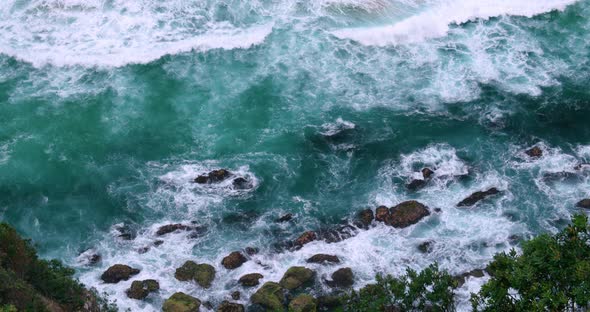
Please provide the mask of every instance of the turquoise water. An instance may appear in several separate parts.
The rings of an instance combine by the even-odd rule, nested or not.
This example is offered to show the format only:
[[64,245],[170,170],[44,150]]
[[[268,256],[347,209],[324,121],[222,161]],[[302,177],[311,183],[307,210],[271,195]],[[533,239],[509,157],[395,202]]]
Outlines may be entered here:
[[[318,252],[337,254],[355,271],[357,288],[372,281],[376,272],[399,273],[407,267],[420,269],[435,261],[455,274],[483,266],[495,253],[513,247],[511,236],[527,237],[561,228],[576,210],[575,202],[590,195],[590,170],[574,170],[575,165],[590,161],[590,1],[419,1],[415,0],[229,1],[139,1],[11,0],[0,3],[0,217],[37,243],[43,257],[56,257],[77,268],[82,282],[110,294],[122,309],[153,311],[171,294],[181,290],[216,303],[238,288],[235,280],[244,273],[261,272],[267,281],[278,280],[289,266],[303,264],[307,257]],[[394,204],[413,198],[443,211],[412,227],[400,230],[380,225],[339,243],[314,242],[295,252],[276,247],[307,230],[325,229],[351,221],[359,210]],[[137,278],[158,278],[162,287],[161,293],[144,303],[126,298],[124,291],[132,281],[107,286],[99,281],[100,274],[113,263],[127,263],[143,270]],[[214,264],[219,272],[211,290],[205,291],[173,279],[174,269],[189,259]],[[217,168],[226,168],[253,181],[253,189],[235,190],[230,183],[204,186],[190,182],[197,176]],[[208,228],[205,234],[196,238],[182,232],[163,237],[165,244],[141,254],[138,250],[153,243],[159,225],[194,221]],[[230,252],[249,246],[259,247],[261,252],[239,269],[229,272],[221,267],[220,260]],[[469,211],[454,206],[469,194],[497,186],[503,193]],[[404,187],[425,165],[437,170],[433,182],[416,193]],[[97,267],[87,266],[79,255],[90,247],[104,258]],[[116,227],[123,223],[138,234],[132,242],[119,239]],[[531,160],[523,151],[535,145],[543,147],[544,157]],[[420,242],[435,241],[433,252],[425,255],[416,250]],[[459,292],[463,300],[482,282],[473,280]],[[277,224],[273,220],[286,213],[294,213],[294,223]],[[321,277],[335,268],[314,267]],[[328,290],[319,280],[315,292]]]

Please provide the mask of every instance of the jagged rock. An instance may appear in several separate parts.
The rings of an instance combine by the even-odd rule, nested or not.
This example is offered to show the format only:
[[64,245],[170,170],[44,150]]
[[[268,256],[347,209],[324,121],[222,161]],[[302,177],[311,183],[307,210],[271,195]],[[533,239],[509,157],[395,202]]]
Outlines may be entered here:
[[317,235],[319,240],[323,240],[328,243],[332,243],[339,242],[343,240],[347,239],[356,235],[356,228],[350,225],[345,225],[334,229],[320,230]]
[[276,222],[281,223],[291,221],[293,217],[293,214],[289,213],[288,214],[281,216],[278,220],[277,218]]
[[299,266],[295,266],[288,269],[280,281],[280,285],[286,289],[291,290],[295,289],[313,280],[315,273],[313,270],[303,267]]
[[457,206],[460,207],[467,207],[475,205],[478,202],[486,198],[487,197],[497,194],[500,192],[497,188],[490,188],[489,190],[485,191],[479,191],[472,194],[468,197],[461,201]]
[[316,240],[317,236],[315,232],[311,231],[304,232],[301,236],[296,239],[294,243],[298,246],[302,246],[315,240]]
[[219,170],[214,170],[205,175],[198,176],[194,181],[196,183],[203,184],[216,183],[224,181],[232,175],[228,170],[224,169],[217,169]]
[[383,222],[388,222],[389,210],[386,206],[379,206],[376,210],[375,219],[376,221]]
[[370,209],[365,209],[361,211],[360,210],[358,217],[358,219],[362,227],[368,227],[372,222],[374,218],[374,214],[372,210]]
[[584,199],[580,201],[575,205],[580,208],[590,209],[590,198],[586,199]]
[[236,303],[232,303],[228,301],[223,301],[220,305],[217,310],[217,312],[244,312],[245,310],[244,306],[240,304]]
[[316,300],[315,298],[309,295],[305,294],[301,294],[295,298],[290,302],[288,311],[291,312],[313,312],[317,311],[317,307]]
[[331,281],[327,281],[327,284],[331,287],[335,287],[346,288],[351,287],[354,283],[354,276],[351,268],[341,268],[333,273],[331,276],[332,280]]
[[164,242],[163,240],[157,240],[153,242],[153,245],[157,247],[158,246],[162,245]]
[[186,225],[180,224],[170,224],[159,227],[156,233],[157,236],[162,236],[173,232],[182,230],[183,231],[191,230],[193,228],[191,227]]
[[425,217],[430,215],[428,208],[424,205],[416,201],[412,200],[410,201],[403,202],[391,208],[390,211],[389,221],[388,224],[394,227],[399,228],[403,228],[415,224]]
[[235,269],[239,267],[244,263],[247,262],[247,258],[241,253],[237,251],[235,251],[226,256],[222,261],[222,265],[227,269]]
[[100,262],[102,258],[100,254],[92,254],[88,259],[88,264],[91,265],[95,265]]
[[526,154],[530,157],[534,158],[538,158],[543,156],[543,151],[540,147],[536,146],[532,148],[525,151]]
[[320,264],[329,263],[340,263],[340,259],[338,257],[334,255],[321,254],[317,254],[307,259],[308,264],[309,263],[322,263]]
[[283,303],[285,299],[284,289],[279,284],[272,282],[267,282],[251,296],[251,302],[254,304],[258,304],[272,311],[283,311]]
[[424,187],[427,183],[427,181],[422,179],[414,179],[406,186],[409,190],[414,191],[415,191]]
[[258,253],[259,251],[259,249],[255,247],[247,247],[243,250],[245,251],[247,255],[252,256]]
[[193,280],[202,287],[209,288],[211,284],[215,277],[215,271],[214,267],[208,264],[198,264],[194,262],[189,260],[184,263],[181,267],[176,269],[175,276],[179,281],[186,281]]
[[145,298],[152,292],[154,292],[160,289],[160,286],[157,280],[149,279],[148,280],[138,281],[133,281],[130,288],[125,292],[129,298],[141,300]]
[[132,268],[126,265],[120,264],[115,264],[107,269],[101,276],[101,279],[106,283],[117,283],[123,280],[127,281],[130,277],[139,273],[141,271],[138,269]]
[[163,312],[198,312],[202,302],[198,299],[181,292],[176,292],[178,293],[173,294],[170,298],[165,301],[162,308]]
[[135,239],[136,235],[136,232],[132,229],[130,225],[126,224],[119,224],[121,225],[117,225],[113,228],[120,234],[116,236],[123,240],[131,240]]
[[231,298],[234,300],[239,300],[241,296],[241,293],[239,291],[235,291],[231,293]]
[[250,287],[259,285],[259,280],[263,278],[263,275],[258,273],[252,273],[244,275],[237,281],[243,286]]
[[425,167],[427,168],[423,168],[421,171],[422,174],[424,179],[426,180],[431,178],[431,177],[434,173],[434,171],[429,168]]
[[430,241],[425,241],[427,242],[424,242],[419,245],[418,246],[418,250],[423,253],[430,253],[433,249],[434,242]]
[[479,278],[484,277],[484,270],[480,269],[475,269],[471,271],[470,271],[454,277],[454,278],[457,283],[458,287],[462,287],[468,277],[474,277]]

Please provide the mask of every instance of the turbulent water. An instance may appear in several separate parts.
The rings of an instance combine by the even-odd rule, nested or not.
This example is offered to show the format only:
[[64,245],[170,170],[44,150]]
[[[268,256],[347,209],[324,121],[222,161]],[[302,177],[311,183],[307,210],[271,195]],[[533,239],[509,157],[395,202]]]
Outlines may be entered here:
[[[238,288],[236,279],[244,273],[261,272],[265,281],[277,281],[289,266],[304,264],[307,257],[319,252],[338,255],[355,272],[357,288],[373,281],[377,272],[400,274],[407,268],[421,269],[435,261],[454,274],[485,266],[494,253],[515,247],[516,239],[561,229],[576,210],[575,202],[590,195],[590,169],[574,168],[590,159],[590,0],[349,0],[5,0],[0,3],[0,219],[9,222],[37,243],[43,256],[59,258],[77,269],[80,281],[110,295],[121,309],[154,311],[176,290],[216,304]],[[400,230],[380,224],[336,244],[316,241],[295,252],[278,247],[307,230],[320,230],[347,223],[362,209],[394,205],[407,199],[417,199],[432,208],[442,209],[416,225]],[[114,285],[100,282],[100,273],[117,262],[142,269],[137,279],[159,279],[162,291],[145,302],[126,298],[125,292],[132,280]],[[174,269],[189,259],[213,264],[219,273],[209,291],[173,279]],[[191,182],[196,176],[223,167],[252,181],[252,189],[236,189],[231,182],[203,185]],[[226,271],[219,262],[230,252],[249,246],[260,247],[260,253],[237,270]],[[207,230],[197,237],[183,231],[156,238],[155,229],[170,222],[197,223]],[[471,193],[495,186],[503,192],[471,209],[457,209],[456,204]],[[432,181],[423,189],[411,193],[405,186],[425,166],[437,170]],[[471,279],[459,292],[462,310],[467,310],[467,298],[485,279]],[[98,266],[88,266],[81,252],[89,249],[103,256]],[[545,152],[538,160],[525,155],[524,150],[539,145]],[[120,226],[137,233],[134,241],[118,238]],[[419,253],[418,244],[434,240],[432,253]],[[293,212],[294,222],[278,224],[274,219]],[[322,277],[338,267],[313,266]],[[329,290],[319,278],[314,291],[318,293]],[[165,240],[161,246],[141,250],[157,239]],[[253,290],[242,290],[244,304]]]

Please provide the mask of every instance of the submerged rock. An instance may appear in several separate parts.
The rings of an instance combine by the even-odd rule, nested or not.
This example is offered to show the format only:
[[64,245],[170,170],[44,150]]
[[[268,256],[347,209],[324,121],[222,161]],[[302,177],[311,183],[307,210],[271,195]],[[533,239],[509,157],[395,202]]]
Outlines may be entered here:
[[588,209],[590,209],[590,198],[586,199],[583,199],[576,204],[576,207]]
[[241,297],[241,293],[239,291],[235,291],[231,293],[231,298],[234,300],[239,300]]
[[590,163],[581,163],[577,165],[574,168],[574,170],[585,170],[590,169]]
[[198,312],[202,302],[198,299],[181,292],[176,292],[178,293],[173,294],[170,298],[165,301],[162,308],[163,312]]
[[475,205],[478,202],[490,196],[500,193],[498,189],[494,187],[495,188],[491,188],[486,191],[479,191],[472,194],[456,205],[459,207],[467,207]]
[[316,273],[312,270],[304,267],[299,266],[295,266],[288,269],[280,281],[280,285],[286,289],[291,290],[295,289],[307,283],[312,281]]
[[538,158],[543,156],[543,151],[540,147],[536,146],[534,147],[529,149],[524,152],[530,157],[534,158]]
[[435,172],[429,168],[426,167],[421,170],[422,175],[425,180],[430,179]]
[[247,189],[251,189],[253,186],[252,182],[249,180],[243,177],[237,177],[239,178],[235,178],[232,182],[232,185],[234,189],[243,190]]
[[259,250],[258,248],[254,247],[247,247],[243,250],[245,251],[247,255],[252,256],[256,254],[258,254]]
[[399,228],[403,228],[414,224],[418,222],[423,218],[430,215],[428,208],[424,205],[416,201],[412,200],[410,201],[403,202],[395,206],[390,209],[390,213],[389,220],[388,224],[394,227]]
[[232,303],[228,301],[223,301],[220,305],[217,310],[217,312],[244,312],[245,310],[244,306],[240,304],[236,303]]
[[315,240],[316,240],[317,236],[315,232],[311,231],[308,231],[304,233],[299,237],[295,240],[294,244],[298,246],[302,246]]
[[224,169],[217,169],[219,170],[214,170],[205,175],[201,175],[194,179],[194,182],[200,184],[206,184],[222,182],[228,178],[232,175],[228,170]]
[[121,264],[115,264],[107,269],[101,276],[101,279],[106,283],[117,283],[123,280],[125,281],[132,277],[132,276],[136,275],[141,271],[138,269],[132,268],[129,266]]
[[151,279],[140,281],[133,281],[130,288],[125,292],[129,298],[136,299],[140,300],[145,298],[152,292],[158,291],[160,288],[158,281]]
[[427,183],[427,181],[422,179],[414,179],[406,186],[409,190],[414,191],[415,191],[424,187]]
[[322,264],[327,263],[340,263],[340,259],[338,257],[334,255],[321,254],[317,254],[307,259],[308,264],[309,263],[318,263]]
[[354,276],[351,268],[341,268],[333,273],[331,276],[332,280],[326,282],[330,287],[334,287],[345,288],[351,287],[354,283]]
[[432,252],[433,248],[434,242],[430,241],[425,241],[427,242],[424,242],[419,245],[418,246],[418,250],[423,253],[428,253]]
[[130,225],[126,224],[119,224],[114,227],[114,229],[119,233],[117,237],[123,240],[131,240],[135,239],[137,235],[135,231]]
[[254,304],[258,304],[271,311],[283,311],[283,303],[285,299],[284,289],[279,284],[272,282],[267,282],[251,296],[251,302]]
[[227,269],[231,269],[229,270],[235,269],[239,267],[244,263],[247,262],[247,258],[241,253],[237,251],[235,251],[226,256],[222,261],[222,265]]
[[300,294],[292,300],[289,304],[288,311],[291,312],[313,312],[317,311],[317,307],[316,300],[315,298],[307,294]]
[[185,231],[192,230],[193,228],[189,226],[181,224],[170,224],[159,227],[156,233],[157,236],[161,236],[177,231]]
[[287,214],[282,216],[276,220],[276,222],[281,223],[291,221],[293,217],[293,214],[289,213]]
[[238,281],[242,286],[249,287],[255,286],[259,285],[259,280],[263,278],[263,275],[258,273],[251,273],[249,274],[243,275]]
[[479,278],[484,277],[484,270],[480,269],[475,269],[473,270],[454,277],[454,279],[457,283],[458,287],[462,287],[468,277],[474,277]]
[[184,263],[181,267],[176,269],[175,278],[180,281],[186,281],[193,280],[202,287],[209,288],[211,284],[215,277],[215,271],[214,267],[208,264],[198,264],[194,262],[189,260]]

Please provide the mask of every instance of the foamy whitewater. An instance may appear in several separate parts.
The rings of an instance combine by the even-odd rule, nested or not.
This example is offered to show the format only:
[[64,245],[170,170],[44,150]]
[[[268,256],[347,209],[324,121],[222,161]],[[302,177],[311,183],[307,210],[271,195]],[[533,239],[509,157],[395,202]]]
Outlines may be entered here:
[[[435,262],[454,275],[485,267],[496,253],[519,247],[520,240],[562,229],[577,210],[575,203],[590,196],[590,75],[590,0],[336,0],[306,1],[170,0],[7,0],[0,2],[0,217],[34,240],[43,257],[59,259],[76,268],[80,281],[115,300],[119,310],[158,311],[167,297],[180,290],[216,307],[236,289],[242,293],[239,302],[246,305],[256,288],[241,288],[236,280],[245,273],[262,273],[261,283],[279,280],[289,267],[302,264],[316,270],[318,278],[309,291],[318,296],[332,291],[325,281],[339,267],[353,268],[356,290],[374,281],[377,273],[400,275],[408,268],[419,270]],[[393,204],[416,199],[430,208],[431,215],[413,226],[399,229],[376,223],[368,229],[355,229],[353,237],[334,243],[315,241],[296,251],[284,246],[307,230],[322,231],[353,223],[359,210]],[[174,271],[187,260],[212,264],[218,273],[209,290],[174,279]],[[99,277],[108,267],[119,262],[142,270],[137,277],[115,284],[104,284]],[[144,300],[129,299],[125,293],[133,280],[158,279],[161,290]],[[230,180],[212,184],[194,184],[195,177],[223,167],[249,183],[239,188]],[[220,264],[223,256],[251,246],[261,250],[238,269],[228,271]],[[460,311],[470,311],[469,298],[487,279],[470,277],[457,292]],[[494,187],[502,192],[466,210],[456,205],[470,194]],[[199,226],[200,232],[177,232],[161,236],[155,234],[160,226],[172,223]],[[308,264],[304,260],[317,253],[338,255],[342,263],[335,266]],[[406,186],[427,166],[435,172],[424,188],[413,191]],[[533,158],[524,152],[535,145],[543,149],[543,157]],[[430,241],[432,249],[424,254],[417,246]],[[275,221],[290,212],[294,220],[282,223]],[[88,262],[93,253],[103,257],[97,265]]]

